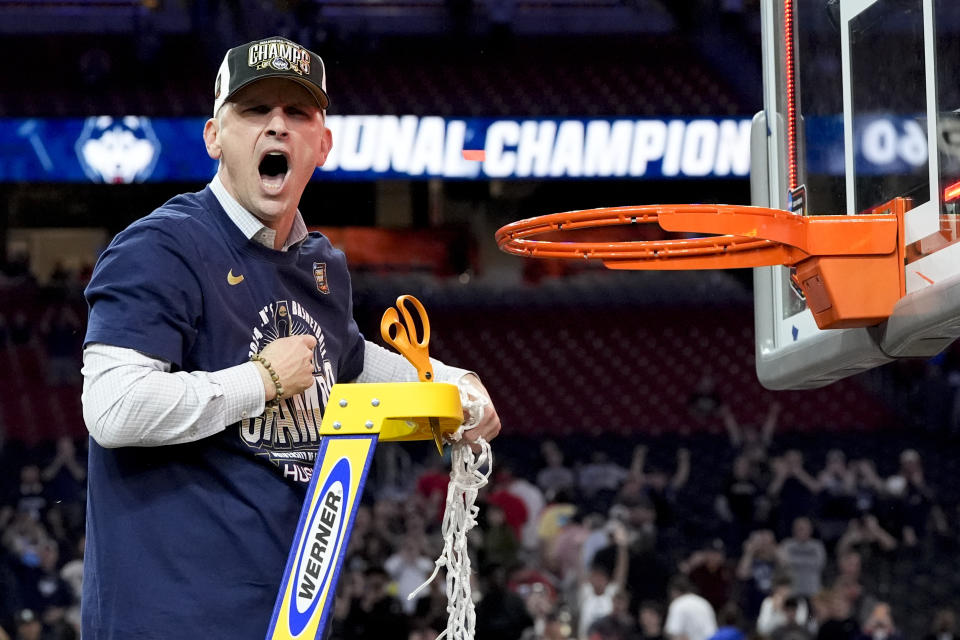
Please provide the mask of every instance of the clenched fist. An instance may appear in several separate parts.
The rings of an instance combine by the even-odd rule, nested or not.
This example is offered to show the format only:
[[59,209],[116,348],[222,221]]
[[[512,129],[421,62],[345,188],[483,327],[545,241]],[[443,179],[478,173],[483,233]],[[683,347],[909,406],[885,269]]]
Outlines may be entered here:
[[[260,352],[261,357],[268,361],[279,378],[284,398],[299,394],[314,384],[313,372],[314,368],[313,357],[317,341],[315,337],[308,335],[300,335],[276,339]],[[277,394],[277,389],[269,373],[262,363],[256,362],[264,385],[266,402],[273,400]]]

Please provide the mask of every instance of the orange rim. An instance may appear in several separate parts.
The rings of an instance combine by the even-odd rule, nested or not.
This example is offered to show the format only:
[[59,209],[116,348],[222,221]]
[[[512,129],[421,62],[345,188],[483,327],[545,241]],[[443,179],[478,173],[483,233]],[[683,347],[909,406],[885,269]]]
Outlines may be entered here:
[[[732,235],[721,235],[682,239],[605,242],[583,242],[539,240],[535,237],[549,232],[578,230],[603,227],[658,223],[662,214],[678,211],[694,211],[703,213],[728,214],[745,210],[790,215],[778,210],[728,205],[643,205],[590,209],[550,214],[518,221],[502,227],[495,235],[500,250],[519,256],[542,258],[572,258],[612,260],[662,260],[691,257],[728,256],[742,252],[754,252],[778,247],[779,243],[762,238]],[[780,264],[779,256],[771,258],[770,264]]]
[[[501,250],[516,255],[536,258],[601,259],[608,267],[626,269],[678,269],[737,268],[793,264],[812,255],[845,255],[886,254],[896,249],[896,215],[822,216],[806,217],[771,208],[737,205],[709,204],[673,204],[598,208],[543,215],[508,224],[497,231],[496,240]],[[604,242],[543,240],[537,238],[547,233],[657,223],[667,231],[718,234],[692,238]]]

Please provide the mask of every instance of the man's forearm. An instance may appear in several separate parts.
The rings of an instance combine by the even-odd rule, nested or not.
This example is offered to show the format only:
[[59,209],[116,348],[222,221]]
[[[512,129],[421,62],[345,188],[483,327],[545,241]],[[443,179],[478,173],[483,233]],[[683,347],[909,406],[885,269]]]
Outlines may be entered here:
[[[95,441],[105,447],[169,445],[195,441],[222,431],[226,426],[242,419],[259,415],[263,412],[265,399],[263,384],[255,363],[247,363],[215,372],[170,372],[170,364],[131,349],[93,343],[84,349],[84,369],[83,413],[88,430]],[[364,369],[356,382],[417,381],[417,371],[404,357],[368,341],[365,346]],[[436,381],[456,383],[469,371],[446,365],[432,358]]]

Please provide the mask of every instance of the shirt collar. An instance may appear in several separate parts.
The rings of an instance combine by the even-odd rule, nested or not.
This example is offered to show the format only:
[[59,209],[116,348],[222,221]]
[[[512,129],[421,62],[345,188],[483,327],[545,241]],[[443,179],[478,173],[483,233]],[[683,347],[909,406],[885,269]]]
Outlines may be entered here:
[[[209,185],[211,190],[233,223],[239,228],[246,238],[273,249],[275,240],[276,232],[263,224],[259,219],[236,201],[228,192],[216,173]],[[306,226],[301,214],[298,209],[287,238],[281,250],[286,251],[292,246],[304,240],[308,234]]]

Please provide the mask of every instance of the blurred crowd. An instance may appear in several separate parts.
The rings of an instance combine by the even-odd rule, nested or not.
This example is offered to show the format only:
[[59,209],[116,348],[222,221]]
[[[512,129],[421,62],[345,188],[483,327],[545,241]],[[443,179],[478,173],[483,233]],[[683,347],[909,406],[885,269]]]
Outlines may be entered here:
[[[848,460],[841,450],[830,450],[821,469],[809,469],[800,450],[769,453],[780,407],[773,405],[762,429],[742,429],[727,406],[715,410],[728,429],[730,452],[733,461],[708,526],[692,533],[682,501],[687,492],[700,490],[690,452],[680,447],[672,467],[649,464],[647,447],[638,445],[627,468],[595,450],[586,458],[567,462],[557,442],[543,442],[541,466],[519,474],[507,464],[500,464],[484,497],[483,523],[474,533],[478,638],[633,640],[665,638],[693,640],[750,638],[791,639],[903,639],[896,620],[897,609],[878,595],[891,592],[889,586],[872,583],[898,556],[918,547],[929,536],[946,533],[946,519],[924,477],[922,460],[914,449],[901,452],[897,472],[883,479],[871,459]],[[396,499],[379,499],[363,510],[351,542],[332,638],[434,638],[446,625],[444,593],[437,587],[411,601],[404,598],[434,570],[429,549],[437,549],[438,498],[446,491],[443,468],[424,469],[411,492]],[[953,638],[953,612],[945,607],[932,623],[933,638]]]
[[[744,429],[730,408],[696,399],[690,409],[709,412],[726,426],[725,450],[695,452],[730,460],[723,483],[708,483],[696,472],[702,465],[687,448],[656,452],[637,444],[626,466],[600,448],[574,458],[555,441],[540,442],[539,463],[521,465],[497,458],[489,485],[481,491],[481,522],[471,533],[477,639],[612,640],[768,638],[772,640],[905,639],[897,620],[912,613],[889,601],[892,566],[934,537],[947,534],[948,520],[925,476],[920,453],[903,449],[897,462],[850,459],[839,449],[830,450],[819,465],[810,464],[800,449],[779,450],[774,441],[780,406],[772,405],[763,426]],[[339,582],[329,639],[433,640],[447,625],[444,572],[414,598],[407,597],[434,572],[450,462],[434,455],[415,462],[402,447],[381,446],[356,519]],[[0,639],[63,640],[77,638],[83,557],[85,445],[64,437],[51,446],[35,448],[5,485],[0,510]],[[945,601],[942,610],[927,612],[932,639],[954,639],[955,616]],[[711,513],[691,514],[687,498],[709,486],[719,486]],[[897,470],[886,478],[878,473],[878,463]]]
[[82,447],[79,451],[72,439],[62,438],[56,442],[55,451],[45,456],[42,447],[22,461],[15,475],[6,476],[0,503],[0,639],[35,640],[79,638],[79,608],[83,568],[86,464]]

